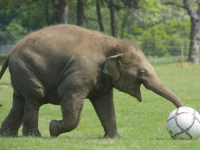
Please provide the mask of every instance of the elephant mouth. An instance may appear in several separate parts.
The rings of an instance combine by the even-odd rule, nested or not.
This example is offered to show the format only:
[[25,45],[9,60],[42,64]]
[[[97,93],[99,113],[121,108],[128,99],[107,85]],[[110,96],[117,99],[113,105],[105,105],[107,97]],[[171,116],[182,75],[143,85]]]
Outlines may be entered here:
[[139,85],[135,86],[133,90],[134,90],[134,95],[132,95],[136,98],[138,98],[136,99],[140,102],[142,102],[141,91],[140,89],[141,85],[142,84],[137,84]]

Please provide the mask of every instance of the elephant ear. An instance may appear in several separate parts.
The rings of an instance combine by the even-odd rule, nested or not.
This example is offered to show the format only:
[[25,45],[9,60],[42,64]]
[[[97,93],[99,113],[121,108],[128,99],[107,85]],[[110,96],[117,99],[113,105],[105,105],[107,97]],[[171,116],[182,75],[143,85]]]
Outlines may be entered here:
[[122,56],[122,54],[117,54],[119,55],[116,55],[108,57],[104,66],[103,71],[106,75],[107,74],[112,77],[114,81],[117,81],[119,78],[121,73],[120,70],[119,66],[122,64],[119,62],[119,60]]

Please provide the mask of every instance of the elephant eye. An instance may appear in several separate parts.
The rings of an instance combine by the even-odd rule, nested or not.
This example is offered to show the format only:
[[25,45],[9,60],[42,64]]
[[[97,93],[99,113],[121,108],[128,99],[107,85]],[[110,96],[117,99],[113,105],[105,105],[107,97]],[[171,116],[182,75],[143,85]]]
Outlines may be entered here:
[[148,74],[147,73],[146,71],[140,71],[139,74],[140,77],[143,77]]

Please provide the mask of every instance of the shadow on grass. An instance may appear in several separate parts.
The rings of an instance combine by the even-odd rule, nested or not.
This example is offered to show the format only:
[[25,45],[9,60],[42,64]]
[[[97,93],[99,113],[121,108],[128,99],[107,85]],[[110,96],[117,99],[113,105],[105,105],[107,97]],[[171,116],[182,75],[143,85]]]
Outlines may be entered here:
[[173,141],[173,139],[171,138],[155,138],[155,140],[160,141],[170,141],[168,140]]
[[[77,136],[62,136],[54,138],[49,136],[36,137],[30,136],[25,136],[19,135],[21,136],[12,137],[0,136],[0,138],[4,138],[17,139],[29,138],[32,139],[48,139],[46,140],[50,139],[48,140],[55,139],[67,139],[65,140],[69,139],[68,140],[74,139],[78,140],[76,139],[84,140],[82,139],[93,140],[104,140],[109,139],[107,140],[112,140],[112,139],[100,137],[91,137]],[[120,138],[115,138],[118,139]]]

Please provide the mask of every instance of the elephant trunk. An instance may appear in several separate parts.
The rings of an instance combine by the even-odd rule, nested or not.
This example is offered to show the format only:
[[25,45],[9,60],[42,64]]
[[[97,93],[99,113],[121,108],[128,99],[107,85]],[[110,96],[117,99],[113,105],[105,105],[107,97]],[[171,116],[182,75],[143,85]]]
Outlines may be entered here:
[[147,89],[151,90],[157,94],[167,99],[173,103],[177,108],[180,107],[184,106],[182,102],[174,93],[164,86],[158,78],[156,75],[156,80],[153,80],[154,82],[150,84],[148,83],[144,85]]

